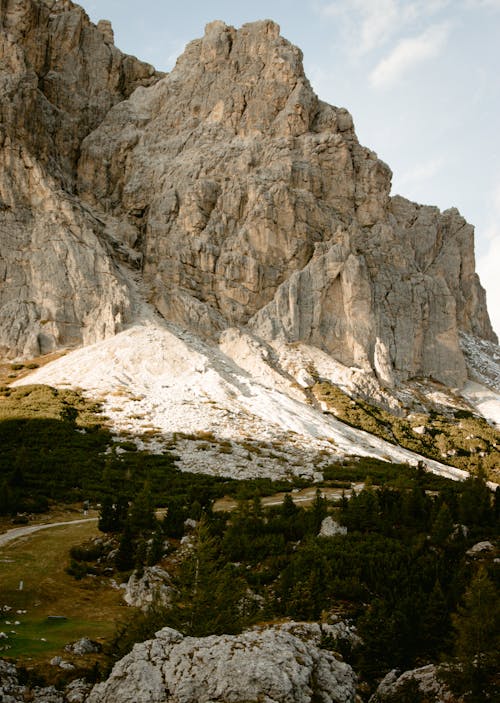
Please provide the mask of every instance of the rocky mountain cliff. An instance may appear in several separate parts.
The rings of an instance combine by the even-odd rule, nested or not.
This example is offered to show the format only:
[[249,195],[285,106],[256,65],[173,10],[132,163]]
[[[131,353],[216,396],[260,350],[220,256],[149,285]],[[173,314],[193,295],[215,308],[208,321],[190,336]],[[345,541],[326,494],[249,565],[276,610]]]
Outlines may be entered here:
[[85,344],[112,336],[135,317],[137,305],[132,278],[139,282],[139,289],[165,318],[214,342],[226,328],[241,327],[264,341],[303,342],[321,349],[343,364],[374,373],[386,387],[416,376],[427,376],[456,387],[466,381],[466,366],[459,344],[459,331],[496,342],[486,309],[484,292],[474,271],[473,229],[454,208],[444,212],[390,195],[391,171],[373,152],[358,143],[349,112],[319,101],[303,72],[301,51],[280,36],[278,26],[270,21],[255,22],[237,30],[217,21],[207,26],[204,38],[191,42],[168,76],[114,48],[111,26],[104,20],[94,27],[82,9],[67,0],[1,0],[0,7],[1,168],[0,173],[0,350],[7,356],[34,356],[62,347]]
[[91,24],[83,10],[69,1],[2,0],[0,4],[0,282],[0,351],[9,355],[34,356],[62,345],[87,343],[115,332],[129,310],[127,287],[114,263],[112,253],[103,235],[104,223],[79,200],[76,191],[76,171],[82,140],[100,124],[112,106],[128,97],[137,86],[151,84],[160,77],[152,67],[122,54],[113,44],[113,34],[109,23]]

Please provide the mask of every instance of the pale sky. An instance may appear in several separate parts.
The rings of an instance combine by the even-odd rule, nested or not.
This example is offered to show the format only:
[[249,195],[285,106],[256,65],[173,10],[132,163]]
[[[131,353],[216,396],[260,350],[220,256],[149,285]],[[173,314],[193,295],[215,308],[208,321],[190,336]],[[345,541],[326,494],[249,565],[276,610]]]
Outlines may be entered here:
[[268,18],[280,23],[282,35],[303,49],[305,70],[318,96],[329,103],[347,108],[352,113],[359,141],[372,149],[390,166],[394,174],[392,191],[415,201],[444,208],[455,207],[476,227],[476,268],[487,291],[488,308],[496,333],[500,331],[500,0],[257,0],[241,3],[234,0],[141,0],[84,0],[80,2],[92,20],[110,19],[115,32],[115,44],[121,49],[151,63],[160,70],[170,70],[187,42],[203,35],[205,24],[217,18],[237,27],[246,22]]

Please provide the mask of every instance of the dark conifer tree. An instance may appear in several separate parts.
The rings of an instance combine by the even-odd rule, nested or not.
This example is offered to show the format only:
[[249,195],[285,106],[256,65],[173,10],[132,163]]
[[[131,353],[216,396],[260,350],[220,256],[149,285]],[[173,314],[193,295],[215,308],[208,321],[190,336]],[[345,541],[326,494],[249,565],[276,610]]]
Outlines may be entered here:
[[101,501],[101,505],[99,513],[98,528],[101,532],[107,533],[114,532],[116,529],[115,510],[111,496],[104,496]]
[[490,579],[484,566],[480,566],[464,595],[462,604],[452,618],[456,633],[456,653],[460,666],[457,673],[463,684],[466,694],[465,698],[472,703],[481,703],[488,700],[498,700],[497,696],[500,692],[496,678],[500,669],[500,602],[498,590]]
[[120,541],[119,547],[115,559],[116,568],[120,571],[125,572],[132,570],[135,565],[135,548],[132,531],[128,520],[126,521]]
[[310,531],[315,535],[319,534],[319,533],[323,519],[327,516],[327,500],[322,495],[321,490],[317,487],[314,500],[309,511]]
[[431,536],[434,542],[440,545],[444,544],[451,535],[453,531],[453,521],[451,513],[448,507],[447,503],[443,502],[436,517],[432,526]]
[[422,604],[421,615],[420,637],[421,643],[421,650],[426,652],[432,656],[436,657],[447,649],[449,645],[451,622],[447,603],[440,582],[436,580],[432,591],[429,595],[427,602]]
[[132,503],[129,513],[129,517],[130,527],[134,535],[144,534],[155,529],[156,521],[153,499],[149,484],[145,483],[143,488]]

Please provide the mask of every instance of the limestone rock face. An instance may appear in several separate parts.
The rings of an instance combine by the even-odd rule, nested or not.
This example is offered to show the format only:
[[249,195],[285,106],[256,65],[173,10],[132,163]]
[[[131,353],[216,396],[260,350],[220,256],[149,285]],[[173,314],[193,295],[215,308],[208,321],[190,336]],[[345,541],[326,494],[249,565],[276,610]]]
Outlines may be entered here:
[[117,332],[130,309],[130,296],[128,287],[111,254],[111,248],[104,236],[103,224],[71,197],[58,190],[57,185],[22,145],[5,142],[0,154],[0,245],[0,353],[9,356],[23,355],[31,358],[51,351],[61,346],[91,343]]
[[[389,385],[416,375],[432,376],[451,385],[461,385],[467,374],[458,342],[458,328],[491,339],[493,335],[486,311],[484,294],[474,272],[473,231],[456,210],[441,212],[390,196],[391,170],[372,152],[358,144],[349,113],[318,101],[303,73],[300,51],[280,37],[277,25],[268,21],[245,25],[238,31],[217,21],[207,26],[204,38],[190,43],[172,73],[148,89],[141,89],[111,110],[101,125],[83,142],[78,174],[79,196],[137,232],[136,244],[143,255],[143,275],[154,302],[165,317],[210,336],[231,325],[249,325],[254,333],[268,340],[303,341],[327,351],[344,364],[375,370],[380,380]],[[103,154],[108,168],[100,168],[98,156]]]
[[155,81],[159,76],[152,67],[120,52],[113,44],[113,33],[109,22],[102,21],[96,26],[91,23],[83,9],[68,0],[2,0],[0,7],[0,55],[2,59],[0,79],[2,98],[0,105],[1,124],[5,135],[18,142],[67,189],[72,189],[80,144],[83,138],[99,124],[112,106],[127,97],[139,85],[147,85]]
[[430,703],[456,703],[457,699],[449,689],[447,685],[442,681],[436,666],[431,664],[412,670],[407,671],[403,673],[393,670],[386,675],[379,685],[375,693],[370,699],[369,703],[382,703],[397,700],[398,696],[402,698],[404,694],[405,687],[413,686],[413,690],[417,690],[421,694],[422,698]]
[[112,31],[109,24],[92,25],[82,9],[67,0],[1,0],[0,10],[0,354],[34,356],[62,346],[91,342],[117,332],[129,310],[129,292],[113,258],[103,222],[80,203],[74,195],[77,160],[82,139],[99,124],[112,105],[126,98],[137,85],[147,85],[159,78],[153,68],[121,53],[112,43]]
[[178,632],[169,628],[165,628],[156,633],[156,638],[134,646],[133,651],[116,664],[108,680],[95,686],[86,703],[206,703],[216,701],[238,703],[261,700],[270,703],[308,703],[319,700],[329,703],[354,703],[356,678],[350,666],[335,659],[332,653],[318,648],[314,641],[307,640],[278,629],[245,632],[237,636],[222,635],[202,638],[184,637]]
[[388,387],[415,376],[431,376],[452,386],[463,384],[467,370],[458,342],[458,331],[495,341],[486,310],[484,293],[474,271],[473,230],[454,209],[441,213],[390,195],[391,169],[358,142],[349,112],[320,102],[304,74],[301,51],[280,36],[279,27],[269,20],[248,24],[237,30],[219,21],[208,24],[204,37],[190,43],[170,74],[163,77],[147,65],[120,53],[113,45],[112,27],[105,19],[93,26],[81,9],[67,0],[4,0],[0,5],[1,115],[0,136],[0,353],[30,356],[69,344],[83,344],[114,334],[132,315],[131,269],[147,299],[168,319],[212,340],[231,327],[244,327],[265,341],[301,342],[318,347],[345,365],[375,373]]

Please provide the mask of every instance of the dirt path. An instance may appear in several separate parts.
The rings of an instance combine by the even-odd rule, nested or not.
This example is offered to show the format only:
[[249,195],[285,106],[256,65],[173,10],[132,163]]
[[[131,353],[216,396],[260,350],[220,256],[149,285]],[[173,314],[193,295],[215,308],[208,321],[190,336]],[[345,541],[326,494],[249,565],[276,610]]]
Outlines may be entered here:
[[[97,521],[99,517],[93,517],[74,520],[19,527],[11,529],[0,535],[0,548],[14,540],[42,530],[60,526],[71,525],[93,521]],[[316,493],[316,488],[310,487],[290,494],[295,503],[310,502],[314,500]],[[341,498],[343,491],[347,497],[352,493],[352,489],[339,489],[323,488],[321,491],[322,496],[330,500]],[[276,506],[282,504],[285,493],[280,492],[272,496],[267,496],[262,499],[262,503],[264,507]],[[214,503],[214,510],[233,510],[237,505],[237,500],[228,499],[220,499]],[[165,514],[165,509],[159,509],[156,513],[157,519],[162,519]],[[364,484],[360,483],[353,485],[354,490],[360,490]]]
[[[343,493],[349,498],[354,490],[358,493],[364,487],[364,483],[355,483],[349,488],[342,489],[340,488],[320,488],[321,496],[331,501],[340,499]],[[313,486],[301,490],[289,493],[292,498],[294,503],[312,503],[315,499],[317,487]],[[232,498],[225,497],[215,501],[213,507],[214,511],[230,511],[236,508],[238,504],[236,500]],[[268,507],[281,505],[286,494],[285,492],[280,492],[273,495],[262,497],[261,502],[263,507]]]
[[71,525],[93,521],[97,521],[98,517],[92,517],[90,518],[84,518],[75,520],[51,523],[14,528],[0,535],[0,547],[4,546],[15,539],[26,536],[38,531],[55,527],[67,525]]

